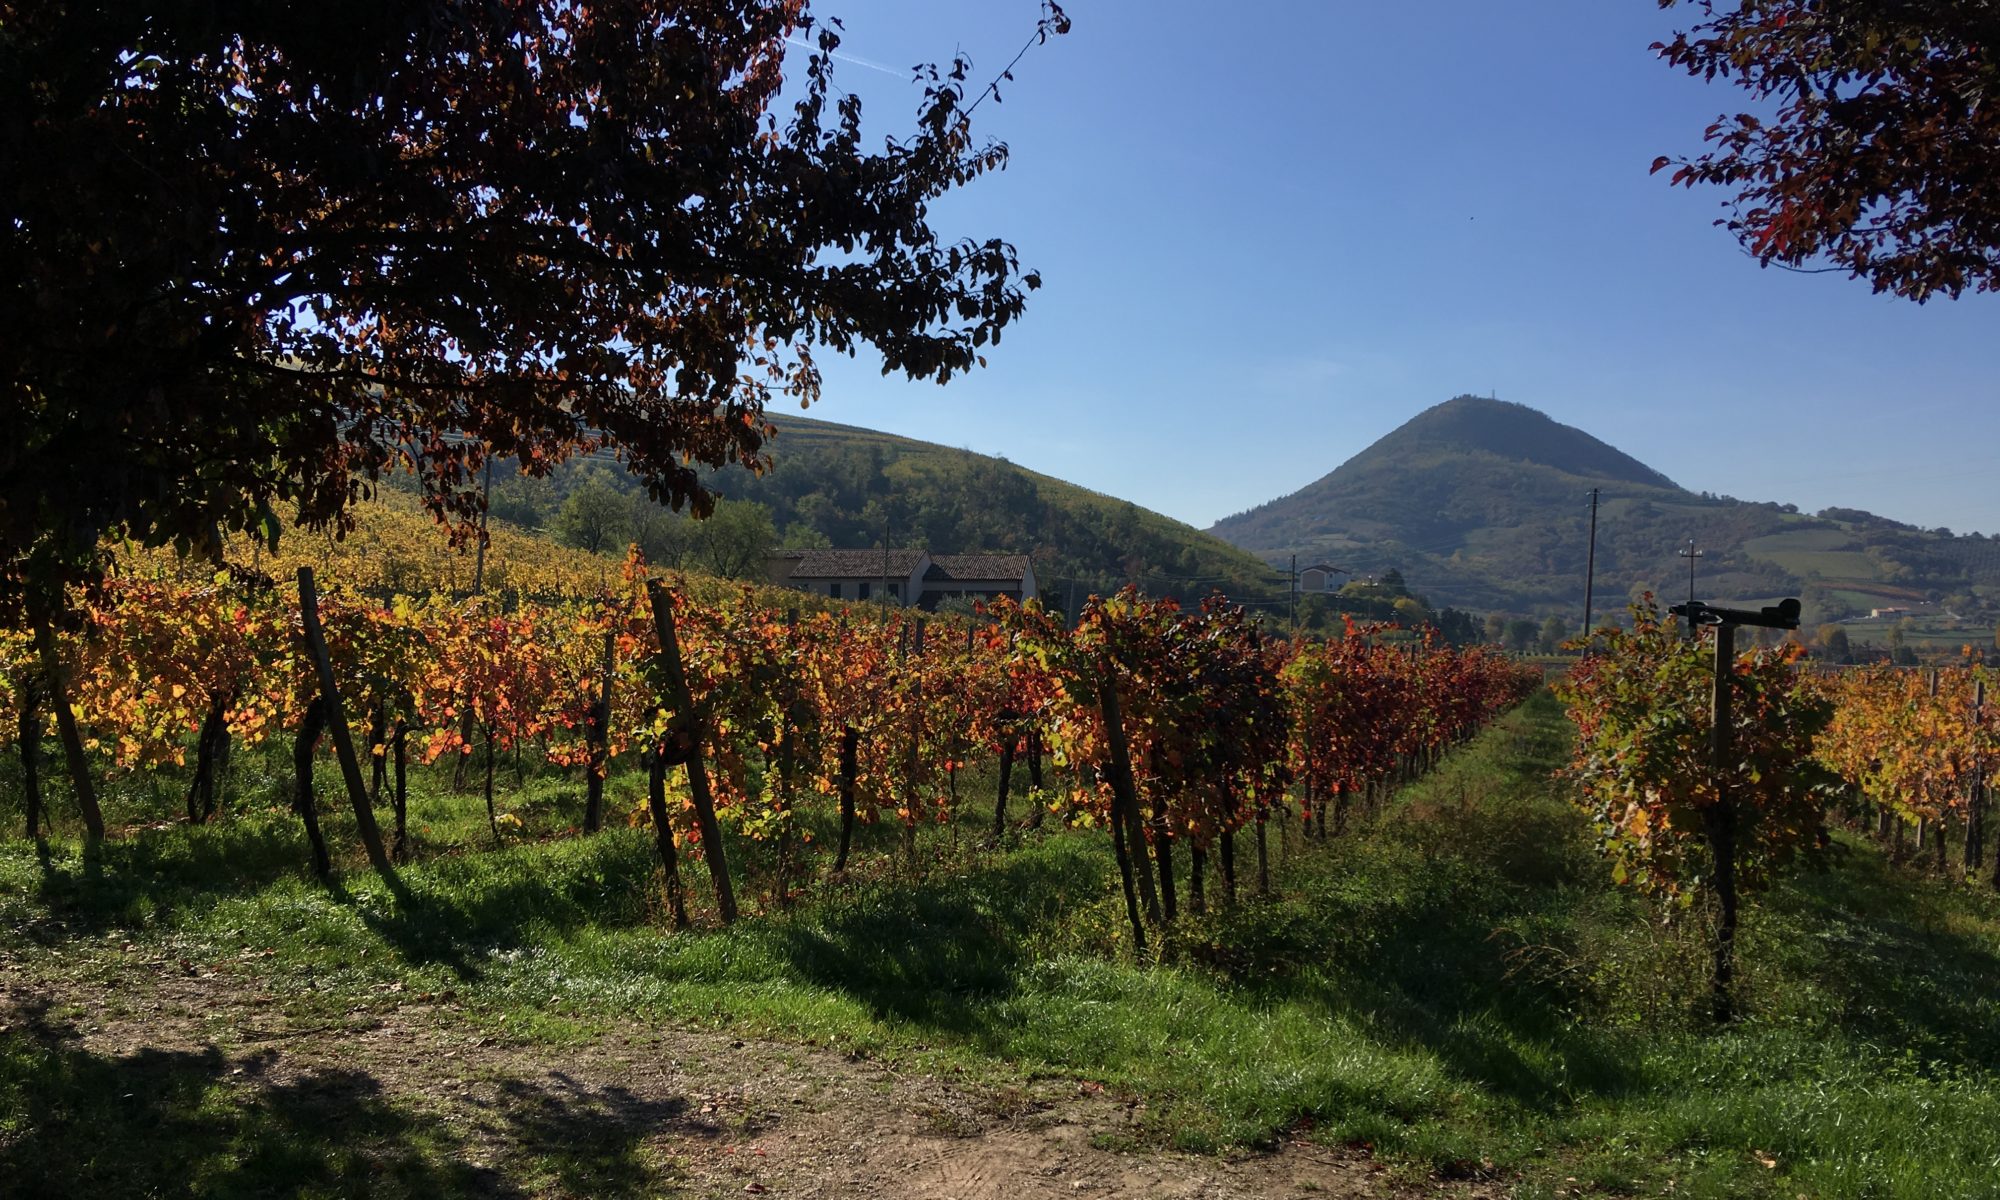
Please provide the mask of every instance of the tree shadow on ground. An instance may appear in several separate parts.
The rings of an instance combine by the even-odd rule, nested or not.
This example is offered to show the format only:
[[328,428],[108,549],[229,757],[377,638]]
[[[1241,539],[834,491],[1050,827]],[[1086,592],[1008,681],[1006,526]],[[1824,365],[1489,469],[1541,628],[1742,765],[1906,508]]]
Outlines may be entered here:
[[198,909],[230,896],[254,893],[288,877],[304,877],[310,871],[303,836],[270,822],[234,821],[224,824],[143,831],[131,837],[92,844],[17,843],[6,848],[8,854],[32,852],[36,861],[35,882],[27,892],[39,910],[20,931],[41,944],[55,944],[79,934],[96,934],[165,919],[182,910]]
[[232,1057],[213,1046],[187,1050],[144,1048],[123,1055],[92,1051],[41,1002],[0,1013],[12,1029],[0,1035],[0,1177],[8,1194],[60,1200],[135,1195],[259,1196],[524,1197],[548,1192],[616,1198],[658,1195],[669,1183],[652,1164],[646,1142],[664,1134],[716,1137],[713,1125],[687,1122],[684,1098],[642,1098],[620,1089],[590,1089],[566,1077],[503,1081],[490,1103],[463,1099],[455,1112],[447,1078],[434,1077],[392,1085],[360,1068],[315,1066],[299,1069],[270,1049]]
[[876,1015],[955,1035],[984,1046],[998,1037],[992,1025],[996,1002],[1014,994],[1027,959],[1025,944],[1041,925],[1061,920],[1078,905],[1097,902],[1103,885],[1101,867],[1076,855],[1014,855],[980,863],[948,878],[874,885],[781,925],[775,932],[777,946],[792,971],[813,984],[852,996]]
[[1357,816],[1349,833],[1295,848],[1281,872],[1279,898],[1217,914],[1187,945],[1190,955],[1219,972],[1231,985],[1269,1004],[1295,1004],[1367,1031],[1380,1044],[1430,1055],[1451,1075],[1522,1110],[1548,1115],[1570,1106],[1581,1096],[1618,1097],[1645,1090],[1657,1083],[1621,1035],[1581,1022],[1579,918],[1605,903],[1609,886],[1581,818],[1537,787],[1561,749],[1545,718],[1487,738],[1482,767],[1447,766],[1372,817]]
[[1925,1059],[1974,1070],[1991,1070],[1993,1045],[2000,1044],[2000,999],[1992,990],[2000,965],[1992,935],[1982,938],[1968,931],[1979,913],[1990,926],[2000,920],[2000,902],[1985,894],[1950,896],[1950,884],[1917,879],[1873,847],[1844,841],[1831,869],[1796,877],[1769,900],[1775,918],[1784,923],[1755,931],[1747,953],[1773,955],[1787,972],[1811,979],[1818,994],[1836,1001],[1823,1018],[1857,1039],[1910,1052]]
[[433,865],[421,876],[412,875],[411,887],[394,905],[355,903],[356,915],[409,963],[445,967],[467,983],[483,975],[483,962],[492,952],[516,949],[575,929],[640,923],[649,919],[647,897],[659,894],[658,866],[643,838],[602,834],[567,845],[565,859],[555,866],[522,859],[473,858]]

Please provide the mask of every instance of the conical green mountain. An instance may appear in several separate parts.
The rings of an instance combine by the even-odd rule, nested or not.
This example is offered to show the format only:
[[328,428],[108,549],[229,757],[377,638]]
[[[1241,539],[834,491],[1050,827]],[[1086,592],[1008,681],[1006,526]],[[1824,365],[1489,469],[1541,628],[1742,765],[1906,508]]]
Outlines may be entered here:
[[1423,412],[1308,487],[1217,523],[1211,532],[1272,562],[1299,554],[1301,565],[1323,561],[1364,576],[1394,568],[1435,603],[1525,613],[1581,614],[1592,488],[1600,490],[1597,566],[1598,613],[1614,612],[1630,596],[1649,589],[1676,600],[1687,592],[1686,560],[1676,554],[1692,537],[1703,551],[1695,586],[1706,599],[1748,601],[1804,594],[1813,619],[1893,604],[1959,601],[1961,608],[1982,608],[1981,592],[2000,583],[2000,542],[1918,529],[1852,509],[1802,515],[1792,506],[1692,493],[1617,448],[1521,404],[1461,396]]

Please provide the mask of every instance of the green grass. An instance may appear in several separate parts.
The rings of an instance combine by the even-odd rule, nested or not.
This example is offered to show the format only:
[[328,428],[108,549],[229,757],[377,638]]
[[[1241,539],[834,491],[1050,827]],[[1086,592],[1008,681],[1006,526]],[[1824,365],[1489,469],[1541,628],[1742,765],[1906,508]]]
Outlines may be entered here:
[[[457,996],[466,1022],[557,1047],[623,1021],[683,1023],[847,1049],[1005,1085],[1042,1074],[1090,1079],[1144,1102],[1141,1137],[1201,1151],[1304,1132],[1332,1143],[1366,1144],[1413,1174],[1496,1175],[1527,1196],[1567,1194],[1892,1198],[2000,1195],[2000,1093],[1990,1049],[2000,1043],[2000,906],[1989,895],[1908,876],[1846,841],[1826,871],[1793,878],[1747,913],[1742,944],[1745,1021],[1719,1032],[1703,1020],[1704,954],[1699,931],[1610,886],[1581,819],[1549,793],[1567,728],[1545,694],[1508,717],[1350,837],[1273,851],[1281,897],[1184,920],[1160,962],[1133,962],[1103,835],[1082,831],[1032,838],[996,854],[932,833],[922,879],[895,872],[887,830],[871,829],[858,878],[721,931],[666,932],[649,841],[634,829],[484,849],[484,809],[441,795],[427,798],[438,855],[405,871],[412,899],[401,905],[359,871],[329,892],[300,874],[297,838],[276,814],[117,840],[89,860],[69,845],[0,847],[0,948],[38,972],[115,973],[125,941],[246,973],[302,1015],[366,1013],[392,987]],[[351,1083],[356,1143],[324,1138],[278,1094],[245,1111],[212,1076],[217,1059],[197,1054],[158,1060],[175,1096],[160,1144],[124,1165],[130,1179],[169,1177],[186,1157],[206,1171],[265,1146],[330,1179],[347,1153],[403,1164],[411,1194],[478,1190],[448,1170],[454,1134]],[[118,1063],[19,1033],[0,1035],[0,1172],[54,1169],[94,1128],[134,1137],[154,1116],[117,1107],[143,1063]],[[544,830],[568,819],[559,787],[531,779],[518,804]],[[546,1148],[501,1167],[530,1175],[563,1169]]]

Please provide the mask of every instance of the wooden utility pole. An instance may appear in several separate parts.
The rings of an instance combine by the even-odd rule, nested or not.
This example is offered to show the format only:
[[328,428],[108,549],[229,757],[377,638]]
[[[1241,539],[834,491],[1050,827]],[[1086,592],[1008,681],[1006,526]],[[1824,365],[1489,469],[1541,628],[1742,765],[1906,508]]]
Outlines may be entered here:
[[1289,582],[1289,624],[1291,637],[1296,640],[1298,630],[1297,607],[1299,579],[1296,554],[1291,554],[1290,559]]
[[1690,538],[1686,547],[1676,552],[1678,556],[1688,561],[1688,603],[1693,603],[1695,599],[1695,577],[1697,560],[1705,556],[1705,552],[1697,549],[1695,539]]
[[[1688,605],[1693,606],[1695,602],[1695,575],[1696,561],[1703,556],[1703,552],[1696,548],[1695,540],[1690,538],[1685,548],[1677,552],[1678,556],[1687,560],[1689,577],[1688,592]],[[1694,621],[1690,617],[1685,628],[1685,637],[1690,641],[1694,639]]]
[[1593,614],[1595,537],[1600,494],[1600,489],[1594,488],[1590,491],[1591,505],[1587,558],[1586,589],[1584,613],[1583,636],[1588,639],[1592,630],[1592,618]]

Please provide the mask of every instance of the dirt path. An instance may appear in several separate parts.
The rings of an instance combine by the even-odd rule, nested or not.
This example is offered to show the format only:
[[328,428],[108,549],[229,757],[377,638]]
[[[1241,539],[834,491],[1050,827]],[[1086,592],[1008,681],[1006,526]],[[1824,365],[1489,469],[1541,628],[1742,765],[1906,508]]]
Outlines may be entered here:
[[1058,1197],[1294,1197],[1497,1196],[1491,1188],[1395,1185],[1364,1155],[1297,1142],[1263,1154],[1205,1158],[1134,1146],[1138,1106],[1071,1079],[998,1090],[818,1049],[697,1031],[622,1027],[573,1048],[525,1044],[475,1028],[447,1002],[428,998],[301,1027],[255,981],[185,968],[167,960],[119,969],[93,982],[34,978],[0,956],[0,1030],[42,1039],[52,1053],[79,1054],[139,1078],[164,1063],[193,1064],[241,1093],[245,1106],[281,1096],[298,1124],[367,1125],[369,1112],[416,1112],[452,1146],[473,1193],[517,1196],[626,1195],[881,1197],[887,1200],[1035,1200]]

